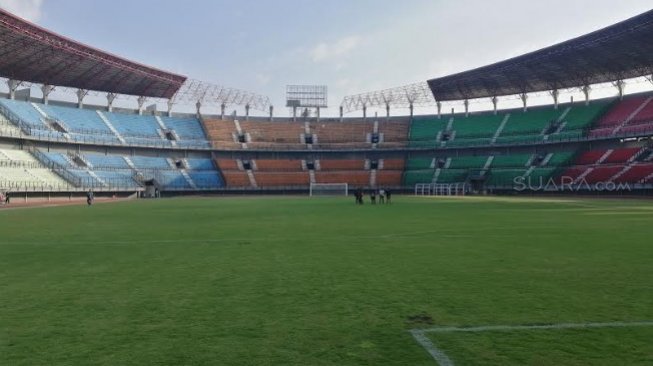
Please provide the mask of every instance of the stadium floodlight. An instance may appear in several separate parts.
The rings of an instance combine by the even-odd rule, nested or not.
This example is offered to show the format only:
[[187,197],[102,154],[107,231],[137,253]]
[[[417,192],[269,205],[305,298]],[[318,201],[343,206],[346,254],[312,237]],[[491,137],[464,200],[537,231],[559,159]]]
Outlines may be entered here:
[[348,196],[348,183],[311,183],[309,193],[310,197],[321,196],[333,197],[336,196]]
[[189,79],[184,83],[180,89],[171,100],[172,103],[193,103],[200,102],[201,104],[218,106],[229,105],[235,105],[244,106],[261,111],[267,111],[271,104],[269,97],[238,89],[226,87],[197,80]]
[[376,91],[347,96],[343,99],[342,106],[347,113],[374,107],[380,107],[387,108],[389,113],[390,107],[397,108],[426,107],[437,105],[431,90],[426,82],[419,82],[398,87]]

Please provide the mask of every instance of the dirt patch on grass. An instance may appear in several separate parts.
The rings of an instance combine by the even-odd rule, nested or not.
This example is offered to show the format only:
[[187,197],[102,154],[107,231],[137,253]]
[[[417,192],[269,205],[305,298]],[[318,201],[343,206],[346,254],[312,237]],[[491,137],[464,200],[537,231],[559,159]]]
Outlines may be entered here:
[[420,314],[408,316],[406,319],[406,323],[412,327],[416,326],[425,325],[431,325],[435,324],[433,318],[429,315],[425,313],[420,313]]

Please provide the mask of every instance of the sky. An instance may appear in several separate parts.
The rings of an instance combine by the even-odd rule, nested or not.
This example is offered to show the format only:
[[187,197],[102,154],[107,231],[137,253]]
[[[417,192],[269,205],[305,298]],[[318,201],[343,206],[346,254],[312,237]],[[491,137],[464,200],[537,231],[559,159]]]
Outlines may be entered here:
[[0,6],[57,33],[135,61],[204,81],[247,90],[269,96],[280,115],[285,115],[285,86],[289,84],[323,84],[329,86],[329,109],[324,115],[336,115],[343,96],[419,82],[481,66],[551,45],[601,28],[651,9],[651,0],[557,0],[539,1],[507,0],[173,0],[0,0]]

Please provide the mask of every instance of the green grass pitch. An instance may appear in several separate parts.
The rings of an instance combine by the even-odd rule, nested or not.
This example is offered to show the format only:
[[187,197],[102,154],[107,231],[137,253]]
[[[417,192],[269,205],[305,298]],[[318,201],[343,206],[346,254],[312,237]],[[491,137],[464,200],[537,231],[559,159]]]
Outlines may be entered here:
[[[36,209],[0,210],[0,365],[436,365],[434,359],[410,336],[409,329],[449,326],[516,325],[653,320],[653,202],[616,200],[447,199],[395,197],[393,205],[357,207],[351,199],[296,198],[234,198],[178,199]],[[636,328],[428,334],[429,338],[458,365],[653,365],[653,327]]]

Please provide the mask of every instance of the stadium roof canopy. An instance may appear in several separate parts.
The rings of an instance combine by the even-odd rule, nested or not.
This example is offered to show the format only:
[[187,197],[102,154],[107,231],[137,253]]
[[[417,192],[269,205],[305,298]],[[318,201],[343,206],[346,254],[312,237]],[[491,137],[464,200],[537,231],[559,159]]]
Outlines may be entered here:
[[574,39],[511,59],[476,69],[427,81],[436,101],[449,101],[493,97],[578,87],[638,77],[653,73],[653,10],[627,20]]
[[177,92],[186,80],[185,76],[170,73],[136,63],[79,43],[49,31],[15,16],[0,8],[0,77],[35,83],[130,95],[169,99]]

